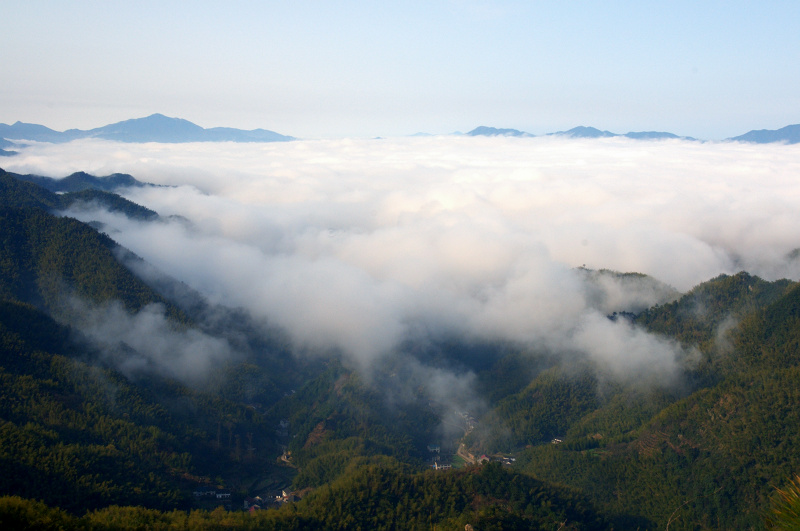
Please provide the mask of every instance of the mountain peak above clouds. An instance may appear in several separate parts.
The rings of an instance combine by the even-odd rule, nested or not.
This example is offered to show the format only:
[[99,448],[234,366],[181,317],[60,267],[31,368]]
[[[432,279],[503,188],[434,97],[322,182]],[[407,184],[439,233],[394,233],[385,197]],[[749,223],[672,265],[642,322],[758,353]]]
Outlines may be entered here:
[[681,137],[672,133],[667,132],[651,131],[643,131],[641,132],[629,132],[624,135],[622,135],[628,138],[644,140],[659,139],[673,139],[696,140],[695,138],[689,137]]
[[[600,138],[623,137],[640,140],[680,139],[689,140],[696,140],[695,138],[689,137],[681,137],[672,133],[655,131],[630,132],[623,134],[614,133],[606,130],[601,130],[594,127],[586,126],[578,126],[566,131],[560,131],[553,133],[548,133],[547,136],[558,136],[572,138]],[[515,129],[507,129],[484,126],[479,126],[465,134],[469,136],[502,136],[533,137],[536,135]]]
[[17,122],[12,125],[0,124],[0,137],[12,140],[27,140],[58,143],[84,138],[94,138],[133,143],[156,142],[163,143],[214,142],[270,142],[294,140],[295,138],[264,129],[246,130],[221,127],[206,129],[185,119],[168,117],[158,112],[147,117],[126,120],[89,130],[70,129],[61,133],[40,125]]
[[756,143],[771,143],[782,142],[788,144],[795,144],[800,143],[800,124],[789,125],[777,130],[752,130],[745,134],[727,139],[730,141],[734,141]]
[[535,136],[526,132],[514,129],[506,128],[498,128],[483,126],[479,126],[465,134],[471,136],[507,136],[530,137]]
[[578,126],[566,131],[557,132],[552,134],[566,136],[573,138],[598,138],[620,136],[616,134],[606,131],[602,131],[594,127]]
[[202,141],[202,136],[205,130],[201,127],[186,120],[178,118],[172,118],[156,113],[144,118],[130,119],[87,131],[88,136],[125,142],[164,142],[168,143]]
[[41,125],[17,121],[12,125],[0,124],[0,138],[12,140],[34,140],[46,142],[62,142],[67,140],[62,140],[65,134],[51,129]]
[[683,139],[684,140],[697,140],[691,137],[681,137],[672,133],[656,131],[650,131],[630,132],[623,134],[614,133],[606,130],[600,130],[593,127],[579,126],[566,131],[562,131],[551,134],[555,135],[564,136],[572,138],[599,138],[624,137],[639,140]]
[[[88,130],[72,129],[60,132],[42,125],[17,121],[10,125],[0,123],[0,155],[12,155],[16,153],[3,149],[15,146],[7,141],[22,140],[55,143],[61,143],[84,138],[93,138],[132,143],[156,142],[162,143],[213,142],[274,142],[295,140],[296,138],[265,129],[244,130],[227,127],[204,128],[187,120],[155,113],[146,117],[130,119]],[[642,131],[619,134],[589,126],[579,126],[568,130],[555,132],[548,135],[576,138],[600,138],[623,137],[639,140],[683,139],[693,141],[698,139],[659,131]],[[725,140],[758,143],[781,143],[793,144],[800,143],[800,123],[775,130],[755,130]],[[516,129],[480,126],[464,134],[470,136],[536,137],[536,135]],[[418,132],[415,136],[428,136]]]

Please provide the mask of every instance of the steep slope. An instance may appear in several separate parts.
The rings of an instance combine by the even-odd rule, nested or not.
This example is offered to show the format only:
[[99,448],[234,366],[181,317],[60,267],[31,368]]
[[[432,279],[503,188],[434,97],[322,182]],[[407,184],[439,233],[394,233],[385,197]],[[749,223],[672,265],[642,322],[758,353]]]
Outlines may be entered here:
[[55,216],[49,212],[88,202],[95,202],[135,218],[149,220],[155,219],[157,214],[111,193],[93,190],[58,195],[31,182],[18,179],[15,174],[0,170],[0,257],[0,295],[39,306],[51,312],[64,311],[65,298],[74,295],[96,302],[120,300],[128,310],[134,311],[154,302],[166,304],[172,317],[186,322],[186,316],[120,264],[116,257],[118,245],[107,236],[74,219]]
[[115,257],[116,242],[75,219],[57,217],[37,208],[18,208],[0,207],[0,232],[3,236],[0,246],[0,294],[5,297],[40,306],[57,315],[67,311],[67,299],[74,295],[97,303],[114,300],[121,301],[128,310],[136,311],[153,302],[165,304],[173,318],[186,322],[186,316],[176,307],[165,300],[119,263]]
[[[712,362],[702,368],[708,377],[701,379],[709,384],[662,404],[659,411],[626,433],[606,431],[597,420],[627,414],[622,410],[590,415],[565,440],[564,445],[544,445],[524,452],[524,470],[546,480],[559,480],[582,489],[603,508],[619,515],[620,523],[629,518],[649,520],[648,527],[663,527],[669,521],[671,529],[715,528],[728,529],[760,526],[775,485],[783,485],[800,467],[800,458],[793,450],[800,442],[800,334],[800,287],[784,281],[768,283],[744,273],[731,277],[723,276],[701,285],[674,304],[652,312],[662,317],[649,323],[684,340],[704,343],[706,352],[713,353]],[[740,321],[726,337],[715,333],[713,326],[732,314]],[[681,315],[692,308],[691,316],[681,327]],[[704,303],[705,312],[696,312],[697,303]],[[700,325],[702,316],[710,322]],[[725,342],[724,348],[714,342]]]
[[64,210],[78,203],[96,202],[110,210],[123,213],[132,218],[144,220],[152,220],[157,218],[157,213],[129,201],[111,192],[119,187],[138,186],[145,185],[126,174],[115,174],[100,178],[81,172],[75,173],[64,179],[55,179],[33,175],[21,175],[0,169],[0,204],[6,207],[14,208],[29,207],[36,208],[49,212]]
[[351,463],[361,458],[379,455],[389,456],[419,469],[424,467],[423,460],[427,453],[425,448],[438,425],[438,420],[428,409],[416,404],[399,405],[387,403],[386,398],[352,371],[332,361],[325,372],[305,385],[294,394],[283,399],[269,412],[271,417],[288,419],[292,436],[286,442],[292,465],[301,469],[294,481],[294,488],[318,487],[339,477]]
[[709,349],[717,334],[731,328],[746,316],[783,296],[795,283],[788,280],[769,282],[745,272],[741,272],[735,275],[722,275],[698,285],[679,299],[667,304],[658,305],[643,312],[637,316],[636,323],[652,332],[664,334],[687,344],[695,344],[705,351]]
[[62,206],[62,200],[58,195],[34,183],[26,181],[16,174],[0,169],[0,204],[6,207],[15,208],[31,207],[46,210],[56,209]]
[[217,423],[226,422],[237,433],[246,433],[261,446],[267,445],[269,431],[257,416],[245,408],[156,377],[135,384],[115,371],[81,361],[92,359],[91,351],[72,341],[72,332],[32,307],[16,302],[0,301],[0,471],[0,493],[33,498],[45,498],[52,504],[77,513],[114,504],[127,504],[166,509],[191,507],[191,488],[212,483],[210,478],[230,476],[232,470],[242,466],[265,465],[264,461],[236,453],[236,449],[218,440]]
[[717,361],[717,365],[722,369],[734,374],[752,371],[777,371],[800,366],[800,286],[795,284],[781,297],[771,304],[749,315],[732,334],[732,340],[735,346],[735,355]]
[[[278,453],[272,430],[255,410],[223,397],[246,394],[243,389],[258,382],[264,391],[259,396],[281,396],[272,379],[265,378],[262,367],[246,368],[221,358],[214,383],[190,388],[174,380],[157,366],[119,372],[131,359],[140,364],[153,356],[136,348],[154,348],[167,337],[220,342],[193,329],[187,314],[123,266],[117,258],[125,253],[109,237],[76,220],[52,215],[49,210],[95,197],[104,198],[127,210],[139,207],[115,195],[93,190],[57,195],[31,183],[18,180],[4,172],[0,176],[0,406],[0,492],[40,499],[45,492],[51,503],[76,512],[112,504],[130,504],[165,509],[192,506],[191,489],[219,485],[240,486],[256,466],[267,477],[275,467],[270,463]],[[116,335],[126,322],[142,312],[165,320],[162,327],[145,329],[165,335],[135,348]],[[118,342],[113,353],[82,328],[86,308],[97,307],[115,328],[108,341]]]

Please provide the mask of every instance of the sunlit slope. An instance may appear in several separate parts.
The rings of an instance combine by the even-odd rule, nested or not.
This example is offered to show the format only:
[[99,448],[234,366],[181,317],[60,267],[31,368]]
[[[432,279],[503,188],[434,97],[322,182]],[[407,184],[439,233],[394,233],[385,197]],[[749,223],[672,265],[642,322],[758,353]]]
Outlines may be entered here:
[[[138,310],[150,303],[166,301],[119,263],[114,254],[117,245],[113,240],[90,227],[73,219],[58,217],[38,208],[18,208],[0,207],[0,232],[3,236],[0,249],[0,273],[0,292],[5,297],[31,303],[57,313],[67,311],[69,296],[76,296],[96,303],[112,300],[120,301],[130,310]],[[180,312],[171,306],[172,315],[179,318]]]
[[[601,506],[626,518],[645,518],[656,528],[673,519],[670,528],[740,528],[763,525],[763,512],[776,485],[784,484],[800,467],[800,459],[794,450],[800,442],[800,369],[798,344],[800,289],[784,281],[769,283],[742,273],[733,277],[720,277],[700,286],[669,308],[660,310],[659,323],[663,330],[687,341],[694,337],[704,345],[704,359],[699,365],[694,391],[668,405],[626,434],[604,429],[612,418],[627,415],[637,401],[634,397],[624,409],[612,401],[580,422],[563,445],[546,445],[529,450],[524,457],[526,471],[543,478],[562,481],[582,489]],[[687,326],[664,326],[664,323],[680,323],[686,309],[700,303],[709,310],[706,315],[720,323],[726,318],[736,318],[739,324],[719,331],[699,321],[696,311]],[[641,404],[653,398],[639,398]]]
[[779,298],[795,285],[793,281],[785,280],[770,282],[744,272],[733,275],[722,275],[698,285],[676,301],[650,308],[637,316],[636,323],[645,327],[650,331],[666,335],[688,344],[695,344],[705,351],[712,347],[719,334],[735,326],[743,318]]

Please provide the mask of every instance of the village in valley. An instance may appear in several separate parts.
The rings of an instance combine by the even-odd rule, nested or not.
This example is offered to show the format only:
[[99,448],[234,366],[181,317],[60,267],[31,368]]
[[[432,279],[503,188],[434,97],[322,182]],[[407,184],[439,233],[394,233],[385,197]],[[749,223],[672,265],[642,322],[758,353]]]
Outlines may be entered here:
[[[291,472],[280,477],[271,477],[256,482],[247,494],[235,493],[228,489],[208,485],[194,489],[193,497],[197,506],[204,509],[212,509],[220,506],[229,511],[240,510],[253,512],[294,502],[300,499],[312,489],[307,489],[297,492],[291,491]],[[457,428],[462,435],[457,439],[427,444],[424,450],[427,465],[434,470],[441,471],[473,465],[481,465],[495,461],[509,467],[514,465],[516,458],[505,454],[482,454],[476,455],[470,451],[464,440],[478,427],[478,422],[470,412],[462,410],[454,410],[445,423]],[[274,435],[282,451],[276,462],[286,469],[296,469],[288,444],[290,437],[290,423],[288,419],[281,419],[275,427]]]

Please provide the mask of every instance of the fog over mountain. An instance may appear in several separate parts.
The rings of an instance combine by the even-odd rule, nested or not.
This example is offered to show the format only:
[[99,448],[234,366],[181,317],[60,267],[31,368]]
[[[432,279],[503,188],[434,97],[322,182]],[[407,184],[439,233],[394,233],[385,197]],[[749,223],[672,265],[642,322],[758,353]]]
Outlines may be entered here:
[[691,355],[673,344],[605,316],[616,311],[638,311],[671,295],[651,278],[593,280],[582,268],[641,272],[682,291],[719,274],[747,270],[768,279],[800,277],[800,263],[788,257],[800,244],[800,182],[800,149],[794,146],[664,140],[644,143],[621,137],[588,140],[557,137],[530,138],[465,136],[366,140],[334,140],[263,144],[196,143],[184,144],[124,144],[94,139],[28,146],[3,166],[9,171],[63,177],[80,170],[99,175],[127,172],[138,180],[171,187],[131,187],[122,193],[131,200],[179,221],[140,222],[96,209],[67,213],[85,221],[100,220],[111,237],[163,271],[221,304],[247,308],[254,316],[287,329],[299,352],[342,352],[355,364],[366,368],[411,337],[512,341],[588,359],[610,377],[668,380]]

